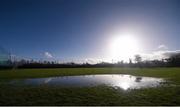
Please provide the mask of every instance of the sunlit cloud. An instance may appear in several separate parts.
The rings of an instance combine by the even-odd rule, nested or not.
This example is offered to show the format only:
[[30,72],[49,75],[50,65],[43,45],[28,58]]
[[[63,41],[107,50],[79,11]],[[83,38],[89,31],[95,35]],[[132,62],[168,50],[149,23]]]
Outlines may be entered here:
[[161,50],[167,50],[168,48],[166,45],[162,44],[158,46],[158,49]]
[[98,62],[98,60],[96,59],[91,58],[87,58],[86,60],[85,58],[85,62],[89,63],[90,64],[94,64]]
[[143,60],[160,60],[165,58],[164,54],[163,56],[164,51],[155,51],[151,53],[142,53],[140,54]]
[[144,61],[145,60],[159,60],[163,59],[168,58],[174,55],[180,54],[180,50],[176,50],[172,51],[168,50],[158,50],[160,51],[155,51],[151,53],[147,54],[143,53],[141,55]]
[[44,52],[44,56],[47,58],[53,58],[53,55],[52,54],[48,52]]
[[140,53],[141,56],[143,60],[160,60],[168,58],[172,56],[173,55],[180,54],[180,50],[169,50],[168,46],[163,44],[162,44],[158,46],[157,47],[154,51],[152,51],[149,53]]
[[170,57],[175,55],[180,54],[180,50],[177,50],[173,51],[164,51],[162,54],[167,57]]

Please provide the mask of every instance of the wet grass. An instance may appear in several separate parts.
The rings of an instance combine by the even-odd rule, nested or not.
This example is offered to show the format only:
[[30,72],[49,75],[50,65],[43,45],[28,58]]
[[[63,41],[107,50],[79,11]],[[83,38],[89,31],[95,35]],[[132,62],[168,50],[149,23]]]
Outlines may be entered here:
[[1,91],[0,92],[0,105],[180,105],[180,92],[179,87],[164,87],[154,88],[130,90],[126,91],[119,89],[114,89],[110,87],[104,86],[91,87],[77,88],[68,88],[54,87],[44,86],[34,87],[30,86],[24,87],[18,87],[0,86]]
[[64,68],[62,69],[24,69],[12,70],[0,71],[0,76],[1,80],[8,79],[29,78],[48,77],[55,76],[74,75],[97,74],[126,74],[146,76],[155,77],[159,77],[163,78],[168,79],[174,83],[175,85],[167,85],[154,88],[139,89],[129,90],[126,91],[121,89],[115,89],[107,86],[87,87],[76,87],[66,88],[55,86],[51,86],[41,85],[36,87],[34,86],[21,86],[1,84],[0,87],[0,105],[180,105],[180,68],[141,68],[143,69],[137,68]]

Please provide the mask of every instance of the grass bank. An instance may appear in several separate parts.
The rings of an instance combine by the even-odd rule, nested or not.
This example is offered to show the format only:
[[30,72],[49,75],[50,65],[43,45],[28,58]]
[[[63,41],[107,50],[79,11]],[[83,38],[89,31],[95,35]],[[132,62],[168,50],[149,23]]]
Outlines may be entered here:
[[173,81],[174,81],[179,84],[180,84],[180,68],[59,68],[55,69],[25,69],[7,70],[1,70],[0,73],[0,78],[3,79],[10,79],[27,78],[41,78],[46,77],[61,76],[76,75],[80,75],[97,74],[128,74],[142,76],[158,77],[170,79]]

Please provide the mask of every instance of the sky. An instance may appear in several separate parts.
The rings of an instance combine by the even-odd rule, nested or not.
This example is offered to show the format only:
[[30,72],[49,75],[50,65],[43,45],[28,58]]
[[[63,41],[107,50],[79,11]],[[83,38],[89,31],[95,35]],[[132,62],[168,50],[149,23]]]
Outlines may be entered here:
[[[160,54],[164,52],[168,53],[179,52],[180,46],[180,1],[178,0],[0,0],[0,45],[15,55],[30,58],[52,58],[62,60],[66,60],[95,59],[99,59],[103,60],[108,59],[113,59],[110,53],[111,49],[108,47],[113,43],[113,39],[117,36],[122,36],[122,34],[130,34],[138,41],[140,53],[149,56]],[[135,44],[129,44],[123,43],[124,47]]]

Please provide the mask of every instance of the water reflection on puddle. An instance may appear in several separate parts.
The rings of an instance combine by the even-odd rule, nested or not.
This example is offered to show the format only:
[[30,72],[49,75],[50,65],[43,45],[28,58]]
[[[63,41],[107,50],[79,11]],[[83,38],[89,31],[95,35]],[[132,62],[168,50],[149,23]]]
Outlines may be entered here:
[[161,84],[164,80],[160,78],[142,77],[133,76],[129,75],[113,74],[114,75],[110,74],[112,75],[94,75],[76,76],[65,76],[61,77],[43,78],[33,79],[15,80],[9,82],[12,84],[17,84],[21,83],[31,85],[41,85],[45,84],[50,85],[55,85],[67,87],[67,86],[74,87],[85,87],[89,86],[106,85],[111,86],[116,88],[120,88],[125,90],[130,89],[136,89],[150,87],[155,87]]

